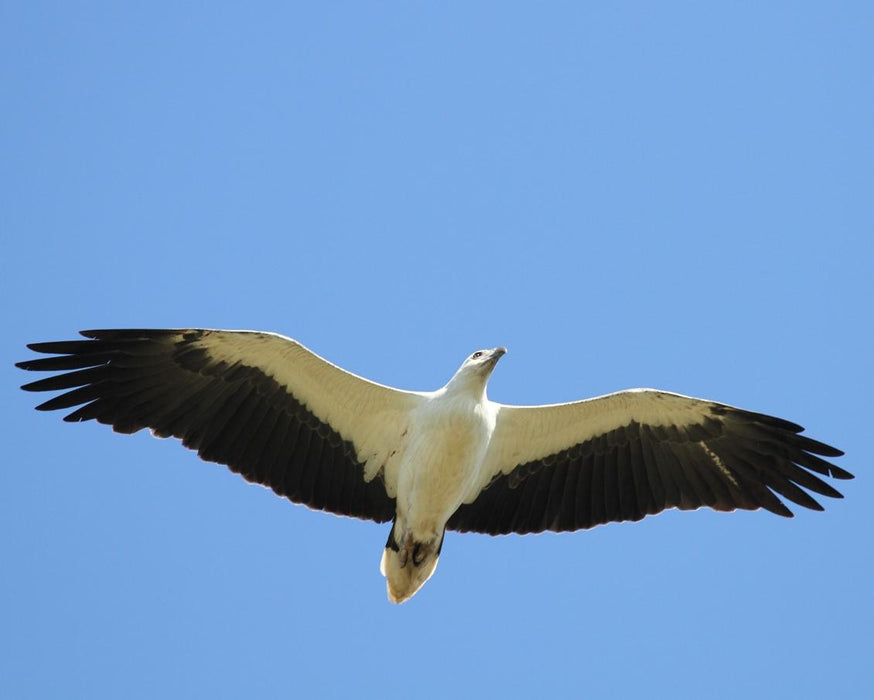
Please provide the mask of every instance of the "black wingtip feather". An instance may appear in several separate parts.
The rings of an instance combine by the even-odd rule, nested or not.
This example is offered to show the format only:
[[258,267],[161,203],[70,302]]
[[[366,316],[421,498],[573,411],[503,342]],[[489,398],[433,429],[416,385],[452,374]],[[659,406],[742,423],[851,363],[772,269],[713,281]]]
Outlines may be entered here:
[[844,452],[839,449],[826,444],[803,435],[795,435],[787,441],[796,445],[807,452],[818,455],[829,457],[839,457],[844,455]]
[[71,344],[84,344],[86,341],[53,341],[45,342],[29,343],[25,346],[30,350],[35,352],[51,354],[68,354],[68,350],[66,348]]
[[844,470],[839,467],[829,464],[829,476],[837,479],[846,480],[851,480],[855,478],[853,474],[848,472]]
[[792,433],[799,433],[804,430],[803,426],[793,422],[767,414],[731,407],[725,407],[719,406],[711,410],[718,415],[723,415],[727,412],[733,413],[745,420],[765,426]]
[[128,340],[152,338],[162,338],[177,335],[181,332],[181,329],[158,329],[134,328],[132,329],[98,329],[80,330],[79,334],[84,337],[93,340]]
[[795,518],[794,513],[787,507],[776,497],[774,502],[765,502],[761,504],[761,507],[776,515],[787,518]]

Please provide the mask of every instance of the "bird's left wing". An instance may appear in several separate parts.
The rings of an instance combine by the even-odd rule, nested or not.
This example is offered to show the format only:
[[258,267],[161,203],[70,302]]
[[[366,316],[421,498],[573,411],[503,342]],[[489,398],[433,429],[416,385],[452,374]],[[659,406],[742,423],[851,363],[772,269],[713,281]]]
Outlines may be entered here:
[[30,344],[30,349],[53,356],[17,363],[23,369],[63,372],[23,386],[28,391],[67,390],[37,407],[43,410],[78,408],[64,418],[68,421],[98,420],[125,434],[148,428],[159,437],[175,436],[206,460],[222,463],[248,480],[271,487],[276,493],[313,508],[381,522],[393,519],[396,478],[392,459],[406,427],[407,414],[422,400],[420,395],[377,384],[340,369],[289,338],[270,333],[197,329],[165,329],[157,330],[98,330],[81,332],[88,340]]
[[804,489],[835,498],[841,494],[811,472],[846,480],[853,476],[816,455],[835,457],[843,452],[799,434],[803,428],[791,422],[709,401],[659,391],[637,389],[572,403],[529,407],[500,405],[495,429],[475,494],[457,510],[447,525],[449,529],[494,534],[571,531],[614,521],[635,521],[669,508],[694,509],[705,506],[724,511],[765,508],[782,516],[792,516],[778,495],[807,508],[823,509]]

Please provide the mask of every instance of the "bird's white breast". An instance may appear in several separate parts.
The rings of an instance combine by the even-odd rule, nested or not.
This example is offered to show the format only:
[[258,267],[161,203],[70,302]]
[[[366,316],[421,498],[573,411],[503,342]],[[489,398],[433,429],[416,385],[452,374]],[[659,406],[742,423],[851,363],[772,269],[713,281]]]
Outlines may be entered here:
[[485,399],[478,401],[469,395],[455,396],[437,393],[412,414],[407,446],[399,472],[397,505],[399,520],[420,539],[441,535],[447,520],[464,500],[475,483],[496,422],[497,407]]

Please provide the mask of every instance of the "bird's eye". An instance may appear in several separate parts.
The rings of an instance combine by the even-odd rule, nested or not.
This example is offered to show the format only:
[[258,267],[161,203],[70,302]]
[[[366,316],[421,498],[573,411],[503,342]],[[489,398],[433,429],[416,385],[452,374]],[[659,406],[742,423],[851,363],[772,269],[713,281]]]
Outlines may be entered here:
[[476,359],[480,358],[483,354],[483,352],[482,351],[478,351],[474,353],[473,352],[472,359]]

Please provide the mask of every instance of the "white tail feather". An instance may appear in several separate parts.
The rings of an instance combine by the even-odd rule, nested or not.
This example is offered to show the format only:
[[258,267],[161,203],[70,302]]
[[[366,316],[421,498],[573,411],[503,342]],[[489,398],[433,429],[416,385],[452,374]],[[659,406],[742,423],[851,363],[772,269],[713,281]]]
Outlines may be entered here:
[[439,557],[435,550],[427,554],[418,566],[414,565],[411,556],[407,556],[405,565],[401,565],[401,553],[390,548],[386,548],[383,553],[380,565],[380,571],[387,580],[387,591],[389,600],[394,603],[399,604],[411,598],[427,581],[434,573]]

